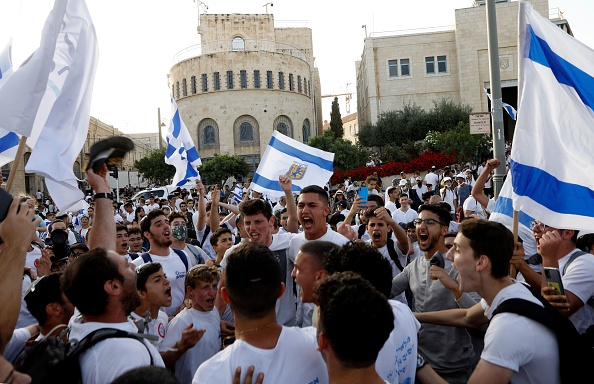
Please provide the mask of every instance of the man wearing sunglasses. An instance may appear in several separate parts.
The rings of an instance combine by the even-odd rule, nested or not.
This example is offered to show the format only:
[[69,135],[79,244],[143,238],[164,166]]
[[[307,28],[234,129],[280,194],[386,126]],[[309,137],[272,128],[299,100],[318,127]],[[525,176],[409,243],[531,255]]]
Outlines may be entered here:
[[[448,231],[451,218],[450,211],[441,204],[424,204],[419,207],[419,216],[414,221],[419,248],[424,252],[424,257],[419,257],[407,265],[393,280],[391,293],[393,298],[408,289],[412,291],[414,301],[413,312],[423,312],[457,308],[469,308],[476,304],[477,300],[467,293],[461,292],[456,281],[458,274],[451,262],[445,258],[447,251],[444,239]],[[432,368],[449,383],[466,383],[473,369],[475,356],[470,336],[466,329],[428,324],[424,324],[418,332],[418,349]]]

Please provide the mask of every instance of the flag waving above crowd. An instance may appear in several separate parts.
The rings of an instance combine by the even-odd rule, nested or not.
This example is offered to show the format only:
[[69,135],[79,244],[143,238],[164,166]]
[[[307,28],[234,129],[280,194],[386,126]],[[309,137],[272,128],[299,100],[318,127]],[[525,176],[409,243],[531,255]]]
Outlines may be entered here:
[[201,160],[190,134],[181,117],[176,102],[171,94],[172,109],[171,107],[171,120],[166,138],[167,144],[167,148],[165,156],[165,163],[176,166],[176,172],[171,184],[177,186],[181,186],[192,180],[200,178],[197,168],[202,164]]
[[323,188],[329,180],[333,173],[333,167],[334,153],[326,152],[309,146],[292,139],[275,130],[267,147],[252,181],[251,189],[272,197],[280,197],[285,195],[278,180],[279,175],[287,175],[292,179],[293,191],[298,192],[303,188],[309,185],[317,185]]
[[544,223],[559,228],[594,229],[594,179],[592,173],[594,138],[594,51],[571,36],[542,16],[528,3],[520,1],[519,74],[519,93],[518,118],[515,132],[510,164],[514,195],[514,209],[525,213]]

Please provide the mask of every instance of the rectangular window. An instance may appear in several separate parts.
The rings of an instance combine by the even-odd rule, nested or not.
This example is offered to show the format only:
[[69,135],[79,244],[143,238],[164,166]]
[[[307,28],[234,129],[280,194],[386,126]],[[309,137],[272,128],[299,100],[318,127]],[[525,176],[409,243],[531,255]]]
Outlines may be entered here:
[[246,70],[241,70],[240,73],[240,85],[242,89],[246,89],[247,87],[247,75]]
[[272,71],[267,71],[267,88],[269,89],[273,89],[273,75]]
[[260,71],[258,70],[254,70],[254,88],[259,89],[260,87]]
[[201,76],[202,88],[202,92],[207,92],[208,90],[207,74],[202,74]]
[[234,88],[233,79],[233,71],[227,71],[227,89],[232,89]]
[[214,80],[213,78],[214,86],[214,90],[220,90],[220,76],[219,72],[214,72]]
[[289,74],[289,89],[290,91],[294,91],[294,83],[293,74]]
[[438,69],[438,73],[447,73],[447,62],[445,54],[444,56],[437,56]]
[[388,63],[389,77],[398,77],[398,60],[388,60]]
[[187,97],[187,80],[184,78],[182,81],[182,90],[184,98],[186,95]]
[[433,56],[429,57],[425,57],[426,70],[426,74],[434,74],[435,72],[435,60]]
[[302,93],[302,89],[301,76],[298,75],[297,78],[298,92],[301,93]]
[[282,90],[284,89],[284,74],[283,72],[279,72],[278,74],[279,80],[279,89]]
[[304,76],[303,83],[304,92],[307,96],[308,92],[307,83],[307,80]]
[[179,99],[180,97],[180,86],[179,82],[180,81],[176,82],[176,99]]
[[410,68],[409,59],[400,59],[400,68],[401,72],[400,75],[403,76],[410,76]]
[[197,92],[197,87],[196,76],[192,76],[191,79],[191,86],[192,94],[196,94]]

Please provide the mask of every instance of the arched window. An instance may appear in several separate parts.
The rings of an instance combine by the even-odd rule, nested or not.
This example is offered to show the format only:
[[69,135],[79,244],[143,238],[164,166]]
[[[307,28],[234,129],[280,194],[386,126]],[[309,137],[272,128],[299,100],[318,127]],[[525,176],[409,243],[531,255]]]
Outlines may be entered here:
[[209,148],[213,148],[219,145],[219,136],[218,131],[219,131],[217,123],[211,118],[206,118],[201,121],[198,126],[198,148],[201,149]]
[[307,144],[311,133],[310,132],[310,124],[309,119],[305,119],[303,123],[302,131],[303,138],[303,142]]
[[232,51],[244,51],[245,49],[245,43],[244,39],[238,36],[236,37],[234,37],[232,41]]
[[274,129],[287,136],[291,138],[293,138],[293,126],[291,121],[290,118],[284,115],[280,115],[282,116],[277,117],[274,123]]
[[243,115],[236,120],[234,124],[234,139],[235,145],[259,145],[259,128],[258,123],[254,117],[247,115]]

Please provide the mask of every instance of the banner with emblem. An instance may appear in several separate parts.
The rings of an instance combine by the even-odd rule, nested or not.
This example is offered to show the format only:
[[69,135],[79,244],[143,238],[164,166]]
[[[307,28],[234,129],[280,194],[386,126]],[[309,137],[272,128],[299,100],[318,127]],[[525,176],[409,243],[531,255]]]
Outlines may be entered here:
[[299,142],[288,137],[275,130],[266,149],[250,186],[251,189],[271,197],[282,197],[284,193],[280,186],[278,179],[280,175],[287,175],[292,179],[293,191],[298,194],[302,188],[311,185],[316,185],[323,187],[327,184],[333,173],[333,167],[334,153],[326,152]]

